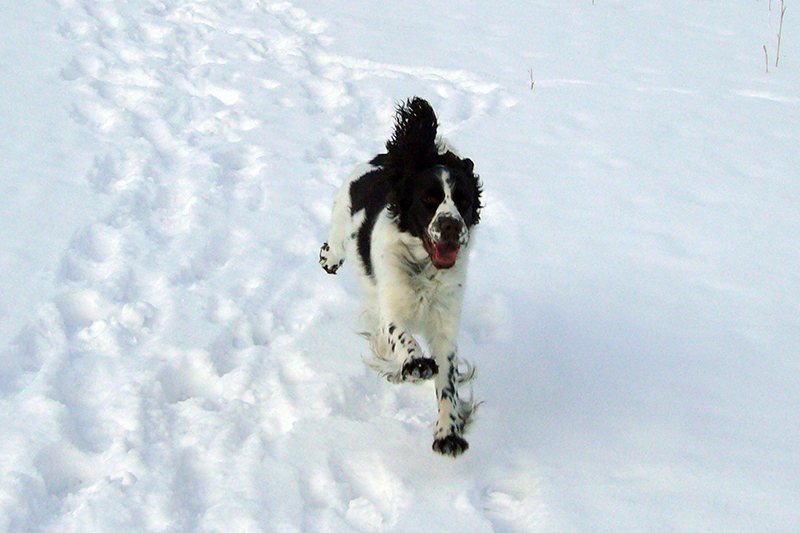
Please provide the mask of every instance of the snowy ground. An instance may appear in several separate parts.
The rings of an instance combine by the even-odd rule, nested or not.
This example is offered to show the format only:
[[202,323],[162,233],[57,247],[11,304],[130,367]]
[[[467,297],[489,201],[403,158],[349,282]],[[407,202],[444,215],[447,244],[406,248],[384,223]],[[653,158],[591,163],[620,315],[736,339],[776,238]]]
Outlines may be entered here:
[[[775,67],[781,4],[776,0],[596,2],[384,2],[220,0],[38,0],[4,3],[0,20],[0,237],[0,532],[65,531],[408,532],[768,532],[800,530],[800,357],[800,179],[800,108],[796,5],[787,0],[780,63]],[[486,185],[486,206],[476,244],[460,342],[462,355],[479,367],[474,393],[483,403],[467,455],[454,461],[429,451],[435,408],[431,384],[397,387],[380,380],[360,362],[368,347],[357,335],[358,284],[350,268],[331,278],[315,264],[335,191],[352,167],[382,149],[396,102],[416,94],[431,100],[452,143],[473,160]],[[765,73],[764,44],[773,65]]]

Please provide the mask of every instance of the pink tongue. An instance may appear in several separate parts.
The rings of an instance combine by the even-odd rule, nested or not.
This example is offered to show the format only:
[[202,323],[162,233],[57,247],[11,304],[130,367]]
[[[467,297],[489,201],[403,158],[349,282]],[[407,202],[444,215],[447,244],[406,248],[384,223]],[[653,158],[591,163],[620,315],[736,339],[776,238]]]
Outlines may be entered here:
[[437,262],[441,264],[451,264],[455,262],[457,258],[459,250],[458,247],[447,245],[439,245],[435,247],[435,257]]

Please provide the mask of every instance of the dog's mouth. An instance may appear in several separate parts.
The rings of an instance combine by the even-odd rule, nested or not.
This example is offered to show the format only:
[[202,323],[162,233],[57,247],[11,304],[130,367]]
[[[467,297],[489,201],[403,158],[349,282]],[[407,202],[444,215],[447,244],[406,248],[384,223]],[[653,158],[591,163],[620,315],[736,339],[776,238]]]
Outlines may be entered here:
[[438,269],[448,269],[454,266],[457,260],[461,244],[457,241],[453,242],[448,241],[440,242],[435,242],[425,233],[423,240],[424,247],[430,258],[434,266]]

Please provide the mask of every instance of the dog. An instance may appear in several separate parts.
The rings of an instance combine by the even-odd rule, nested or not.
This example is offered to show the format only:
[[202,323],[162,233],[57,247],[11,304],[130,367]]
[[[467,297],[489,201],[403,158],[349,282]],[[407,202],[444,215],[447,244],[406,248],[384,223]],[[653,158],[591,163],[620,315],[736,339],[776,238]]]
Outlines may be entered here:
[[[482,184],[470,159],[462,158],[437,134],[438,119],[428,101],[415,97],[397,107],[393,136],[386,144],[386,151],[356,169],[337,195],[333,205],[329,238],[321,247],[319,261],[326,273],[335,274],[348,256],[357,264],[365,287],[367,333],[374,356],[366,363],[392,382],[416,382],[434,378],[438,410],[434,433],[433,450],[444,455],[457,456],[469,449],[464,434],[473,416],[476,402],[459,398],[458,387],[473,378],[475,368],[458,358],[456,346],[470,248],[474,229],[480,220]],[[431,356],[425,355],[421,346],[412,334],[420,334],[426,343]]]

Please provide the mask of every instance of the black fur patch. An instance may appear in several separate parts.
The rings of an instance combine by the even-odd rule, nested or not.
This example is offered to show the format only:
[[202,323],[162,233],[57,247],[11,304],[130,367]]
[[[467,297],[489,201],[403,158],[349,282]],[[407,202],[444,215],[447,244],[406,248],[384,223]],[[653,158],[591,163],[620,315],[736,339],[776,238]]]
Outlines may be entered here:
[[[373,269],[371,255],[371,234],[378,216],[387,204],[387,197],[389,190],[389,185],[386,174],[380,167],[365,174],[350,184],[351,216],[361,210],[365,210],[365,219],[358,231],[356,239],[358,253],[367,275],[373,276]],[[376,164],[385,159],[378,156],[370,164]]]
[[434,360],[429,358],[416,358],[408,361],[404,364],[401,372],[403,380],[410,381],[419,381],[433,378],[438,372],[438,366]]
[[462,454],[469,449],[469,443],[462,437],[454,434],[450,434],[445,437],[434,440],[432,449],[437,452],[444,455],[449,455],[455,457]]
[[478,176],[473,173],[474,166],[471,160],[460,158],[451,152],[440,154],[436,141],[438,126],[436,115],[428,102],[416,96],[398,107],[393,135],[386,145],[387,153],[378,155],[369,163],[376,167],[350,184],[351,215],[364,209],[365,219],[358,231],[356,239],[358,253],[367,275],[374,276],[371,254],[371,236],[378,216],[387,205],[396,219],[399,230],[420,238],[436,210],[437,206],[425,201],[431,197],[440,199],[444,197],[439,176],[444,168],[448,170],[458,207],[467,226],[471,227],[479,222],[481,187]]

